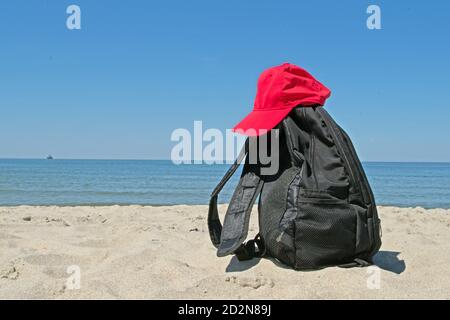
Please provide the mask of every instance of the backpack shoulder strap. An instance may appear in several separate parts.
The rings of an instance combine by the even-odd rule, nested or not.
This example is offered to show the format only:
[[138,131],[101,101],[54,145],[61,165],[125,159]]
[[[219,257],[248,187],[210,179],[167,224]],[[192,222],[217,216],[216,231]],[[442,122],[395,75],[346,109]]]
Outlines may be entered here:
[[[209,205],[208,220],[208,226],[211,240],[214,246],[218,248],[217,255],[224,256],[235,253],[239,260],[246,260],[256,256],[262,255],[261,247],[263,242],[258,237],[251,241],[247,244],[243,244],[247,236],[252,207],[262,188],[263,182],[259,175],[259,167],[256,165],[245,164],[239,183],[233,195],[225,215],[223,228],[218,215],[217,203],[218,195],[226,183],[236,171],[240,164],[247,154],[248,150],[248,138],[238,157],[217,186],[212,193]],[[259,250],[255,251],[255,245],[257,245]]]

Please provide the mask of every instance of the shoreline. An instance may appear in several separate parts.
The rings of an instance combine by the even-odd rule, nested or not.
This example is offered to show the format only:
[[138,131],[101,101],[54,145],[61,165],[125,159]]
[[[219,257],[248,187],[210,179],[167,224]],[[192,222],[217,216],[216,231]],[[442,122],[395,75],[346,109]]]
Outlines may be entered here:
[[[405,208],[386,206],[378,206],[382,222],[383,244],[374,261],[377,267],[344,269],[333,267],[315,271],[303,272],[281,267],[269,259],[256,259],[240,263],[233,257],[217,258],[215,249],[210,242],[206,223],[207,205],[144,206],[140,205],[124,206],[24,206],[0,206],[0,299],[92,299],[323,299],[418,299],[425,298],[450,299],[450,209]],[[67,267],[79,267],[81,284],[79,289],[69,288]],[[379,275],[380,289],[368,288],[369,277],[375,273]],[[250,225],[249,238],[257,232],[257,215],[254,211]],[[218,210],[223,214],[228,206],[221,204]]]

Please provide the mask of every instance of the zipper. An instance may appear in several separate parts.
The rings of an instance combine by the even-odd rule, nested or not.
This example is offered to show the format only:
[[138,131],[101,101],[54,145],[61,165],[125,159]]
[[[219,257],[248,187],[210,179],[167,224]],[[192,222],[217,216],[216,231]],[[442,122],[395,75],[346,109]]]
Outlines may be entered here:
[[[359,183],[356,183],[354,172],[347,156],[346,152],[341,143],[342,142],[341,137],[342,135],[348,140],[347,147],[351,153],[356,154],[356,152],[347,134],[342,130],[342,133],[337,133],[328,113],[325,110],[319,109],[323,119],[328,127],[330,128],[330,131],[335,141],[343,151],[344,162],[346,162],[346,166],[348,167],[351,178],[353,181],[355,186],[358,188],[362,195],[365,203],[369,202],[375,206],[376,205],[374,199],[373,193],[367,188],[368,182],[366,175],[363,172],[362,164],[358,161],[352,161],[356,166],[362,173],[360,175],[364,182],[363,184]],[[381,237],[380,232],[381,228],[379,222],[379,216],[372,211],[372,229],[374,236],[371,252],[379,245],[379,241],[375,241],[375,233],[378,233],[379,237]]]
[[[309,123],[308,124],[309,130],[311,134],[310,133],[311,138],[310,142],[309,151],[310,161],[311,171],[314,181],[317,190],[318,188],[319,190],[318,182],[314,167],[315,149],[315,138],[313,134],[312,133],[312,129]],[[306,111],[304,107],[303,110],[302,108],[304,118],[306,119]]]
[[[372,215],[374,236],[376,232],[378,235],[377,241],[374,241],[374,244],[373,248],[375,248],[379,245],[380,245],[382,234],[382,230],[379,217],[377,213],[375,215],[376,209],[376,205],[373,193],[372,191],[366,188],[370,201],[375,207],[375,209],[372,209]],[[350,139],[346,133],[342,130],[344,135],[349,142],[348,145],[350,149],[351,147],[352,152],[356,153],[354,147],[350,141]],[[363,186],[365,187],[369,185],[367,177],[365,174],[361,174],[366,184]],[[362,173],[363,171],[362,164],[359,162],[357,164]]]
[[315,140],[314,135],[311,135],[311,143],[310,147],[311,151],[311,169],[314,180],[316,187],[317,191],[319,188],[317,177],[314,169],[314,165],[315,161],[314,162],[315,154]]
[[[375,204],[373,193],[367,187],[369,184],[368,180],[365,174],[361,174],[361,178],[365,181],[364,182],[363,186],[368,197],[370,202],[374,204]],[[342,133],[348,142],[347,144],[351,152],[355,153],[356,155],[356,151],[353,146],[348,135],[343,131],[342,132]],[[355,161],[356,165],[361,173],[362,172],[363,172],[362,164],[359,161]]]
[[[319,114],[322,115],[322,118],[329,129],[332,136],[339,149],[339,150],[343,150],[341,155],[344,161],[344,163],[349,174],[352,185],[356,187],[358,189],[357,191],[362,193],[363,198],[365,198],[365,196],[361,189],[361,187],[360,183],[357,183],[357,179],[356,179],[354,171],[350,163],[350,161],[343,145],[342,144],[342,138],[339,136],[329,118],[330,116],[324,110],[319,108]],[[366,202],[367,198],[363,200]]]

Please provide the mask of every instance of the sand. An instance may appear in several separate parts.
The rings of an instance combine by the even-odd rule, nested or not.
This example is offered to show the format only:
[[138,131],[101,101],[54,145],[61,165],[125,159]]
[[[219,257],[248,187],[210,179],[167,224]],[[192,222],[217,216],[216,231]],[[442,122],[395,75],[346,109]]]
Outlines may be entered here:
[[[246,262],[239,262],[233,257],[217,258],[210,242],[206,225],[206,206],[192,206],[181,205],[162,207],[140,206],[76,207],[0,207],[0,299],[79,299],[83,298],[116,299],[218,299],[270,299],[274,298],[299,299],[418,299],[427,298],[450,299],[450,210],[438,209],[379,207],[383,229],[383,244],[380,252],[375,258],[376,267],[345,269],[334,267],[317,271],[301,272],[285,268],[268,259],[256,259]],[[250,234],[256,233],[256,219],[253,219]],[[219,210],[224,211],[226,207],[222,205]]]

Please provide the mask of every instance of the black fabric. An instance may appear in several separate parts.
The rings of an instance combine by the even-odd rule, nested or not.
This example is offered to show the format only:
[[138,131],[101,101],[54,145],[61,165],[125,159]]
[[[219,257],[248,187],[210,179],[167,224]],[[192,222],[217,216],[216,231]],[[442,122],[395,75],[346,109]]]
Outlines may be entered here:
[[280,224],[280,228],[286,231],[290,236],[294,237],[294,230],[292,222],[296,217],[298,213],[298,205],[299,193],[300,189],[299,186],[302,173],[301,171],[297,172],[292,181],[289,185],[287,194],[287,198],[286,209],[281,219]]

